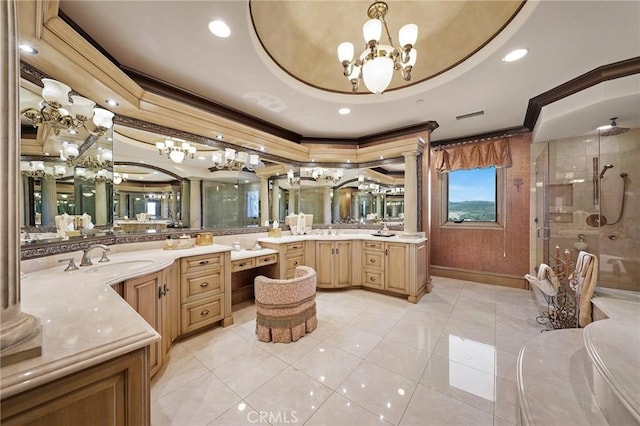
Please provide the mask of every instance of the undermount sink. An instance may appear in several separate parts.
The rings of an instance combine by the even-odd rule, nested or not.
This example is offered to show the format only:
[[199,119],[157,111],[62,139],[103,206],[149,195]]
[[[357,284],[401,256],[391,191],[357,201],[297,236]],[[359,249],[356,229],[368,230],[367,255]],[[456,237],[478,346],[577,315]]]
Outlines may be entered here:
[[137,269],[141,267],[148,266],[156,262],[155,260],[147,259],[131,259],[133,260],[112,261],[98,264],[87,269],[82,272],[87,273],[96,273],[113,272],[117,275],[128,272]]

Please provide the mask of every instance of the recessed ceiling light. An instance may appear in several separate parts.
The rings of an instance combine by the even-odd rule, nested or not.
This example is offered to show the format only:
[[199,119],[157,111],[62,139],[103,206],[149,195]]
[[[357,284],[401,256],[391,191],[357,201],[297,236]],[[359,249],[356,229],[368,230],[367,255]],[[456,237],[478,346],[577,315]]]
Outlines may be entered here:
[[219,134],[217,136],[216,134],[216,139],[221,140],[225,139],[224,138],[224,136]]
[[249,180],[244,180],[244,183],[249,183]]
[[379,158],[381,160],[385,159],[383,158],[385,157],[381,155]]
[[350,159],[347,159],[347,163],[350,163],[351,162]]
[[350,114],[351,110],[349,108],[345,107],[341,108],[338,111],[340,115],[345,115]]
[[261,146],[260,149],[260,151],[265,151],[265,147],[263,146]]
[[45,156],[49,156],[51,154],[49,152],[45,152],[44,154]]
[[106,99],[105,102],[110,106],[115,107],[119,106],[119,104],[116,100],[110,99]]
[[77,134],[77,131],[73,129],[72,129],[68,131],[70,132],[68,133],[73,134]]
[[23,52],[29,54],[37,54],[39,53],[37,49],[31,45],[25,44],[24,43],[19,45],[19,49]]
[[502,61],[509,62],[517,61],[527,55],[529,49],[521,48],[520,49],[516,49],[512,51],[506,55],[502,58]]
[[229,27],[224,21],[220,20],[215,20],[208,23],[208,27],[211,33],[218,37],[223,38],[228,38],[232,32]]
[[206,158],[202,156],[198,156],[198,158],[197,156],[198,160],[205,160]]

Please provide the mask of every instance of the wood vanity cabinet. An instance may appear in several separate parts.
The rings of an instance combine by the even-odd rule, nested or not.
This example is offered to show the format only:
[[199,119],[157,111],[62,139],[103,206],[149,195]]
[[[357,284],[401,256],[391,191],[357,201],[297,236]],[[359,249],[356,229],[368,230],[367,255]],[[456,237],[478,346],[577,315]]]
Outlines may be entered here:
[[382,290],[404,295],[409,295],[409,274],[410,270],[409,257],[409,253],[410,245],[405,243],[391,243],[379,241],[364,241],[362,255],[362,285],[365,287]]
[[0,420],[3,426],[18,425],[44,425],[48,426],[67,425],[150,425],[150,404],[149,373],[147,361],[147,346],[126,354],[7,398],[3,399]]
[[170,266],[162,271],[162,284],[163,288],[162,309],[163,329],[162,338],[164,353],[167,354],[171,348],[174,341],[178,338],[180,329],[180,266],[179,262],[175,262]]
[[353,281],[352,272],[353,241],[316,241],[315,246],[315,261],[317,277],[317,287],[322,288],[338,288],[351,286]]
[[[217,322],[225,318],[225,290],[227,278],[227,272],[225,268],[225,253],[214,253],[181,258],[180,313],[180,335],[190,333]],[[227,309],[230,309],[230,295]]]
[[299,242],[285,243],[281,244],[261,242],[262,247],[278,250],[279,266],[278,264],[277,276],[272,278],[283,279],[289,279],[294,277],[296,266],[307,265],[310,263],[306,261],[305,242],[300,240]]

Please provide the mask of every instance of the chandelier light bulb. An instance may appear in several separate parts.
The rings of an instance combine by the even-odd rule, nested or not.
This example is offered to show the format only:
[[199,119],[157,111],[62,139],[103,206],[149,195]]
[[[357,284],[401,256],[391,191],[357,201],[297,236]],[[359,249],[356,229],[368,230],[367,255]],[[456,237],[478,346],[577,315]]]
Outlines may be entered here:
[[93,121],[95,125],[99,128],[103,128],[107,129],[112,127],[113,123],[112,119],[114,118],[114,113],[105,109],[99,108],[94,108],[94,112]]
[[219,166],[223,164],[223,160],[222,155],[223,153],[219,151],[216,151],[212,153],[212,161],[215,166]]
[[65,142],[63,142],[63,147],[64,153],[66,158],[74,159],[79,156],[79,149],[77,144],[72,144]]
[[380,38],[382,34],[382,22],[378,19],[368,19],[363,26],[363,35],[365,43],[369,44],[372,40],[376,43],[379,42]]
[[225,151],[225,158],[227,161],[231,161],[235,160],[235,155],[236,151],[235,150],[230,148],[226,148]]
[[249,157],[249,164],[253,167],[259,165],[260,161],[259,156],[256,154],[250,154]]
[[412,46],[416,44],[418,33],[418,28],[416,24],[405,24],[399,31],[399,43],[402,48],[406,48],[406,46]]
[[58,108],[69,104],[69,93],[72,89],[67,85],[52,79],[44,78],[42,81],[44,85],[42,92],[42,96],[45,101],[51,105]]
[[66,174],[66,170],[65,166],[61,165],[55,165],[54,168],[54,173],[57,175],[62,176]]
[[84,121],[93,116],[94,112],[93,109],[96,103],[89,99],[79,96],[74,95],[71,96],[72,102],[70,108],[72,115],[79,119],[79,120]]
[[378,94],[383,92],[389,85],[393,77],[394,63],[392,59],[385,57],[378,57],[373,60],[366,62],[363,67],[363,80],[368,90],[373,93]]
[[409,53],[409,57],[407,62],[403,64],[403,67],[411,66],[412,68],[415,64],[417,59],[417,50],[412,48]]
[[185,157],[185,152],[183,151],[178,150],[174,150],[169,153],[170,158],[173,162],[178,163],[182,163]]
[[111,162],[113,158],[112,157],[112,151],[108,150],[104,150],[100,156],[100,160],[106,162]]
[[339,45],[337,50],[338,54],[339,61],[342,63],[346,61],[351,62],[354,56],[354,45],[349,42],[344,42]]

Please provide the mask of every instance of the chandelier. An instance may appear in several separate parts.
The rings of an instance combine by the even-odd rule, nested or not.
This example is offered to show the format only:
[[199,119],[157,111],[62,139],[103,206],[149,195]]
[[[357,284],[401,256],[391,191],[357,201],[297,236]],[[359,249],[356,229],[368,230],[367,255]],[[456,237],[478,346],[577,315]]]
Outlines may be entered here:
[[292,169],[287,172],[287,180],[288,184],[292,187],[297,187],[300,183],[300,177],[295,175]]
[[59,178],[63,177],[66,173],[66,167],[63,165],[45,166],[44,161],[22,161],[20,164],[20,170],[22,175],[24,176],[36,178],[43,178],[48,177]]
[[245,169],[252,171],[261,166],[259,155],[240,151],[238,152],[231,148],[225,148],[225,151],[214,151],[212,154],[212,161],[215,168],[218,169],[240,170]]
[[93,135],[102,135],[113,126],[113,112],[100,108],[95,108],[95,103],[89,99],[75,95],[68,97],[72,89],[65,84],[52,79],[44,78],[42,80],[44,87],[41,95],[43,99],[39,109],[31,107],[20,112],[30,120],[34,126],[49,125],[55,134],[59,136],[60,130],[75,131],[83,127]]
[[344,175],[343,169],[327,169],[320,167],[315,167],[310,170],[310,176],[315,180],[320,183],[327,184],[336,184],[341,180]]
[[177,141],[182,143],[179,145],[171,139],[168,139],[163,142],[157,142],[155,147],[159,150],[159,154],[162,155],[166,154],[173,162],[178,163],[182,163],[182,162],[188,154],[192,160],[195,156],[196,152],[196,147],[184,141]]
[[99,169],[95,171],[82,167],[76,167],[75,172],[75,177],[81,180],[91,182],[99,183],[103,183],[113,181],[113,173],[105,169]]
[[128,175],[127,173],[123,173],[113,172],[113,183],[116,185],[118,185],[124,181],[127,181],[129,176]]
[[[394,47],[385,18],[388,11],[388,4],[378,1],[369,6],[367,14],[370,19],[363,25],[363,34],[366,47],[359,57],[354,59],[354,45],[349,42],[343,42],[338,47],[338,57],[344,69],[344,76],[352,83],[352,91],[356,92],[359,87],[359,81],[363,80],[365,85],[370,92],[378,94],[386,90],[391,82],[394,70],[400,70],[403,78],[408,82],[411,78],[411,71],[416,62],[417,52],[413,47],[417,39],[418,27],[414,24],[406,24],[399,30],[399,41],[400,47]],[[380,43],[383,27],[386,33],[389,44]]]

